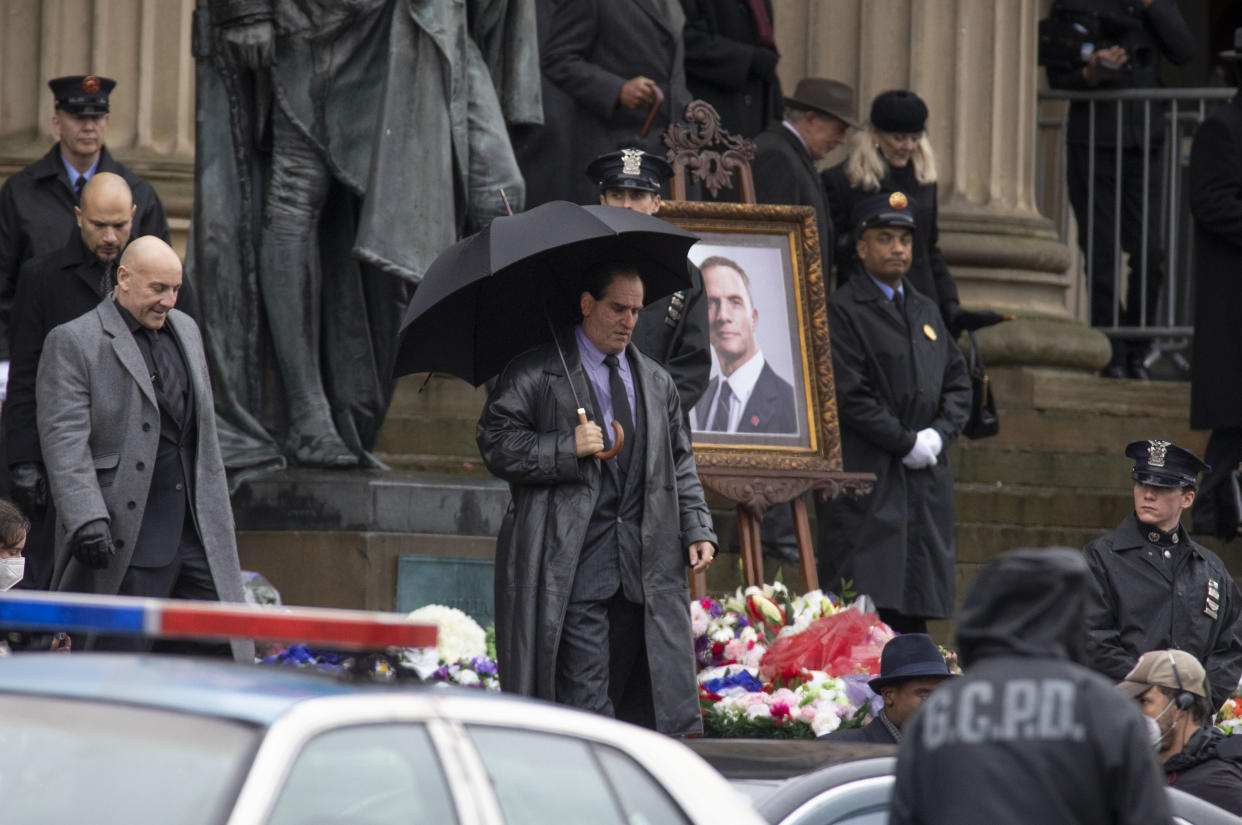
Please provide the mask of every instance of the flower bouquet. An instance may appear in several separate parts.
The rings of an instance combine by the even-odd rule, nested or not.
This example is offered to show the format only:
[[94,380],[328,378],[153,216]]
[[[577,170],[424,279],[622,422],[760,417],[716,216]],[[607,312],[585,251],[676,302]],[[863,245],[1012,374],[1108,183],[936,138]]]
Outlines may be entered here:
[[425,681],[438,681],[499,692],[500,686],[493,642],[489,643],[489,634],[467,614],[460,610],[442,605],[430,605],[413,610],[407,617],[411,622],[433,623],[438,627],[436,648],[407,648],[402,651],[401,664],[415,671]]
[[[706,735],[724,737],[813,738],[841,727],[856,727],[865,723],[882,705],[866,683],[878,669],[879,651],[894,633],[871,615],[843,605],[837,597],[818,590],[794,597],[780,581],[760,587],[747,587],[719,600],[701,599],[691,603],[694,643]],[[802,647],[814,647],[827,634],[836,639],[835,655],[825,658],[818,650],[799,652]],[[789,654],[773,661],[773,650]]]

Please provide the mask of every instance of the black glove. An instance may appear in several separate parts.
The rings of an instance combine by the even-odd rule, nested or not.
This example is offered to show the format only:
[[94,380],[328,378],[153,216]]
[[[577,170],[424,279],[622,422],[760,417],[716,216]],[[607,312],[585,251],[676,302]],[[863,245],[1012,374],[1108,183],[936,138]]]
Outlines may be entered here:
[[749,69],[751,75],[763,80],[770,81],[776,78],[776,67],[779,60],[779,54],[774,50],[761,46],[755,48],[752,54],[752,60]]
[[46,511],[48,500],[47,478],[43,465],[38,462],[22,462],[10,467],[11,493],[14,502],[27,518],[32,521],[41,520]]
[[81,526],[70,540],[70,552],[81,564],[94,569],[106,569],[115,553],[108,520],[104,519],[96,519]]
[[1007,319],[1004,315],[990,311],[971,311],[963,310],[959,304],[954,303],[946,308],[945,320],[951,334],[956,339],[963,331],[974,331],[1000,323]]

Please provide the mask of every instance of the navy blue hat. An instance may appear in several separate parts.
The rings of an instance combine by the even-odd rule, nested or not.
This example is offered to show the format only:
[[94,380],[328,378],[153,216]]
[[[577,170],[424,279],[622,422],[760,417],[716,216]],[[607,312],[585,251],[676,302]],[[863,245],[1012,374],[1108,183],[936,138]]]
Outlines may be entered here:
[[924,102],[915,93],[905,90],[892,90],[880,94],[873,100],[870,115],[870,122],[876,128],[885,132],[903,134],[912,134],[924,131],[928,114],[928,110]]
[[1197,486],[1197,474],[1210,472],[1211,468],[1203,462],[1192,452],[1162,440],[1133,441],[1126,446],[1125,454],[1136,461],[1131,476],[1138,483],[1161,487],[1174,487]]
[[888,226],[897,226],[915,230],[914,200],[901,191],[888,193],[879,193],[865,198],[855,205],[852,217],[857,238],[867,229]]
[[109,95],[116,84],[114,79],[91,75],[85,76],[67,76],[54,79],[47,83],[54,96],[56,109],[75,114],[90,115],[104,115],[109,113]]
[[597,183],[601,191],[620,188],[635,189],[659,193],[662,182],[672,177],[674,173],[672,168],[664,158],[637,148],[623,148],[600,156],[590,163],[586,171],[587,176]]
[[945,678],[952,676],[938,648],[927,633],[908,633],[893,638],[884,646],[881,657],[881,671],[879,676],[869,681],[869,687],[878,694],[882,688],[912,678],[940,677]]

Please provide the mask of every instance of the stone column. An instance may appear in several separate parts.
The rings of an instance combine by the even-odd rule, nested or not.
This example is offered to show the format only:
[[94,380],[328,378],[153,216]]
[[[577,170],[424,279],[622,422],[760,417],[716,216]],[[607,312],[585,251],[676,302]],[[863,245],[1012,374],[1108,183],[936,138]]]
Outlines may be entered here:
[[[1039,0],[777,0],[775,16],[782,82],[788,90],[805,74],[832,77],[852,84],[858,93],[860,118],[865,120],[873,96],[890,88],[908,88],[919,94],[929,106],[928,134],[935,149],[939,176],[939,241],[966,306],[1012,313],[1020,319],[981,332],[990,366],[1005,364],[1040,365],[1095,370],[1108,361],[1107,339],[1074,318],[1069,249],[1059,241],[1053,223],[1039,213],[1035,201],[1036,92],[1040,74],[1036,55]],[[826,164],[840,162],[840,150]]]

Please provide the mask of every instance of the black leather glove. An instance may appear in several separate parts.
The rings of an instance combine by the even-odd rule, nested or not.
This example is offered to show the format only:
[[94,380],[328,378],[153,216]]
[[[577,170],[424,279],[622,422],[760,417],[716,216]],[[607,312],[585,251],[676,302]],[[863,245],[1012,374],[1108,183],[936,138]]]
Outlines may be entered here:
[[107,519],[96,519],[81,526],[75,533],[70,542],[70,552],[81,564],[94,569],[106,569],[115,554],[115,550]]
[[774,50],[762,46],[754,48],[750,68],[750,75],[771,82],[776,76],[776,67],[779,60],[779,54]]
[[1000,323],[1007,319],[1004,315],[990,311],[970,311],[962,309],[960,304],[953,303],[945,311],[945,320],[951,334],[956,339],[963,331],[974,331]]
[[32,521],[39,521],[45,513],[48,501],[47,477],[43,465],[38,462],[22,462],[10,467],[11,494],[14,502],[27,518]]

